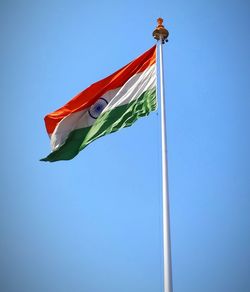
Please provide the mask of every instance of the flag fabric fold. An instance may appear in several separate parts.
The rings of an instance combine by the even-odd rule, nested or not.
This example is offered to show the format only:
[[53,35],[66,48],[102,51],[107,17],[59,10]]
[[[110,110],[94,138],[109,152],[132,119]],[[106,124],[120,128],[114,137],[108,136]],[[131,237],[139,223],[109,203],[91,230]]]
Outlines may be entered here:
[[96,139],[107,134],[114,132],[122,128],[130,126],[139,118],[147,115],[157,107],[156,94],[156,45],[137,58],[119,70],[107,77],[93,84],[78,94],[66,104],[57,110],[44,117],[46,129],[51,141],[52,152],[46,157],[40,160],[53,162],[60,160],[69,160],[75,157],[79,152]]

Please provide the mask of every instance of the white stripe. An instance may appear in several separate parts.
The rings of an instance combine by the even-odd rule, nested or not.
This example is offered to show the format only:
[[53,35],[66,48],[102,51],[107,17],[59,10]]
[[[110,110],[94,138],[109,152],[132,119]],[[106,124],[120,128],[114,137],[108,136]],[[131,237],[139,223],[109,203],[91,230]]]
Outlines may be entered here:
[[154,64],[141,73],[133,75],[120,89],[110,102],[109,102],[107,106],[103,111],[104,112],[111,110],[117,107],[131,102],[134,100],[138,99],[144,91],[154,88],[156,85],[156,65]]
[[[103,109],[102,113],[109,111],[117,107],[128,103],[139,98],[143,92],[147,90],[152,89],[156,86],[156,65],[154,64],[142,72],[134,75],[121,87],[107,92],[101,97],[108,101],[108,105]],[[88,112],[89,108],[69,115],[60,121],[51,136],[51,147],[53,151],[59,148],[66,140],[70,132],[74,130],[91,126],[95,123],[96,119],[94,119],[90,116]]]

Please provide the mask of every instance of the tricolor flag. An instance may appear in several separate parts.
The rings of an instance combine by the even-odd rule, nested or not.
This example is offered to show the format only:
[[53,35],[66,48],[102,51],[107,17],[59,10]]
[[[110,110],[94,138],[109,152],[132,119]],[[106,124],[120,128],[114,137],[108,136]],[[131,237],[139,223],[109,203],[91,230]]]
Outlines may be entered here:
[[51,141],[52,152],[45,158],[40,161],[48,161],[52,162],[60,160],[69,160],[73,158],[83,149],[89,144],[98,138],[105,135],[116,131],[122,128],[130,126],[140,117],[146,116],[157,108],[156,93],[156,46],[153,47],[137,58],[122,68],[111,75],[93,84],[81,92],[66,104],[57,110],[45,116],[45,123],[47,131]]

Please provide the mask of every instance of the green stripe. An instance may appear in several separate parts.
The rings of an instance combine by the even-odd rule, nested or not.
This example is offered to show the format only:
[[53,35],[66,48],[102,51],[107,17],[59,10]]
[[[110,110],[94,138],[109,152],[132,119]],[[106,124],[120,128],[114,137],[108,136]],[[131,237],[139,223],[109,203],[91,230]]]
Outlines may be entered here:
[[132,125],[138,118],[148,115],[150,112],[155,110],[157,106],[156,97],[156,88],[149,90],[145,91],[138,99],[132,102],[125,105],[120,106],[112,110],[106,112],[100,115],[96,121],[91,127],[79,129],[72,131],[66,141],[61,147],[50,154],[45,158],[41,159],[41,161],[48,161],[52,162],[60,160],[69,160],[73,158],[83,149],[89,144],[98,138],[105,135],[110,133],[115,132],[121,128],[128,127]]

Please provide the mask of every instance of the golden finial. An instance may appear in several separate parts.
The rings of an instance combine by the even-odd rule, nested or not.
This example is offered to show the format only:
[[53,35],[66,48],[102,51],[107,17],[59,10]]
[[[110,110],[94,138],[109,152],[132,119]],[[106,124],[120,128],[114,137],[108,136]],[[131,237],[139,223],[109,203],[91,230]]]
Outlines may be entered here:
[[167,39],[169,35],[169,33],[167,29],[166,30],[163,24],[163,20],[162,18],[158,18],[157,21],[158,24],[156,28],[153,32],[153,36],[157,41],[160,40],[161,40],[163,44],[168,41]]

